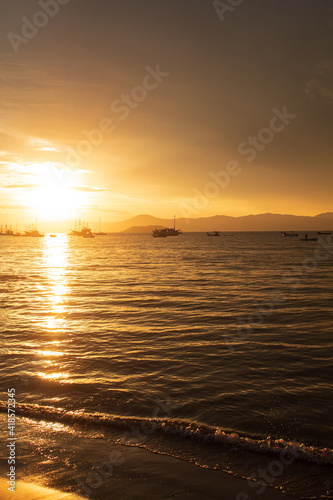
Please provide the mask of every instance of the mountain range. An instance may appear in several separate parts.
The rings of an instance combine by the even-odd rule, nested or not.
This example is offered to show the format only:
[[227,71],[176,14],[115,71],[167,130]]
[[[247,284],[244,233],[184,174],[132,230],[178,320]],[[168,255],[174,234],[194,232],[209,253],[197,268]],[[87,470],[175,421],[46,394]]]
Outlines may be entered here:
[[[226,231],[310,231],[333,230],[333,211],[312,216],[300,216],[285,214],[273,214],[269,213],[263,214],[234,217],[222,215],[217,215],[209,217],[194,218],[190,219],[180,218],[176,220],[176,228],[181,229],[185,232]],[[115,232],[142,233],[151,232],[153,228],[168,227],[173,227],[173,220],[169,219],[163,219],[148,215],[139,215],[130,219],[116,223],[108,224],[108,231]]]

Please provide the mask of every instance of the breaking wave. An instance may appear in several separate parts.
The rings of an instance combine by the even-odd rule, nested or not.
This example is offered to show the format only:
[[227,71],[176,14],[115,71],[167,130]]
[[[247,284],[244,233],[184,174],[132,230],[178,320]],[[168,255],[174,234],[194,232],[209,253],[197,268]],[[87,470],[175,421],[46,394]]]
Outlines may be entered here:
[[[328,464],[333,465],[333,450],[329,448],[321,448],[283,439],[263,438],[243,435],[238,433],[228,431],[221,428],[190,421],[164,418],[144,418],[124,416],[119,416],[101,413],[89,413],[81,411],[70,411],[60,408],[30,404],[18,404],[15,409],[16,415],[41,420],[54,421],[69,424],[77,423],[86,426],[128,431],[134,428],[140,428],[142,433],[151,434],[158,433],[175,438],[195,440],[207,446],[212,445],[228,448],[234,451],[249,451],[264,454],[278,455],[287,460],[293,457],[293,460],[320,464]],[[7,412],[7,407],[4,402],[0,402],[0,412]]]

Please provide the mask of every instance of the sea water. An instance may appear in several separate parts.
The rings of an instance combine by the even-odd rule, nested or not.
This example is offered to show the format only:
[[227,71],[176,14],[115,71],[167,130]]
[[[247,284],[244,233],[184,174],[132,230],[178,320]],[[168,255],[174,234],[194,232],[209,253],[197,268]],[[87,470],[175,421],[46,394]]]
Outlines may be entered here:
[[[300,498],[332,498],[333,431],[332,418],[332,337],[333,243],[330,236],[321,237],[317,242],[302,242],[297,238],[284,238],[278,233],[255,233],[251,232],[210,238],[204,233],[185,233],[176,237],[152,238],[150,234],[116,234],[90,239],[58,234],[56,238],[1,237],[1,391],[0,418],[6,429],[7,388],[16,388],[16,417],[24,417],[25,428],[18,454],[25,472],[42,470],[41,462],[56,470],[59,486],[66,470],[66,484],[76,486],[65,461],[59,459],[65,449],[80,449],[80,441],[95,443],[96,438],[122,446],[140,446],[156,453],[168,454],[207,468],[219,469],[240,477],[255,478]],[[270,471],[264,480],[258,470]],[[29,458],[32,449],[40,452]],[[85,443],[80,460],[84,461]]]

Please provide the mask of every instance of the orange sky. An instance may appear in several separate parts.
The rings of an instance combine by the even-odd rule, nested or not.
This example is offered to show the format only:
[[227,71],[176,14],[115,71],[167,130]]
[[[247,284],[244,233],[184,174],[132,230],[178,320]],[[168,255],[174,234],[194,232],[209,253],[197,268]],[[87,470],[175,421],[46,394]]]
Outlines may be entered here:
[[237,215],[269,212],[311,215],[332,210],[332,157],[331,136],[333,91],[332,86],[332,7],[326,0],[278,0],[245,2],[225,13],[222,21],[212,2],[164,0],[124,0],[117,2],[83,0],[59,1],[51,12],[32,0],[0,1],[1,31],[0,196],[0,223],[23,225],[35,221],[67,221],[80,218],[94,222],[100,217],[105,223],[129,218],[144,212],[169,219],[172,215],[202,217],[216,214]]

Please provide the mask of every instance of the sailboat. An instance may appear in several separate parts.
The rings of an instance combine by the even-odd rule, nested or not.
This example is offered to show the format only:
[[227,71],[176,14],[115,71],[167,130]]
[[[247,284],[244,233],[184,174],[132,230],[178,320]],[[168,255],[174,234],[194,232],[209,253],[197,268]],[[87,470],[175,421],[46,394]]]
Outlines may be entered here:
[[99,231],[96,233],[94,234],[97,236],[103,236],[108,234],[106,233],[101,231],[101,218],[99,218]]

